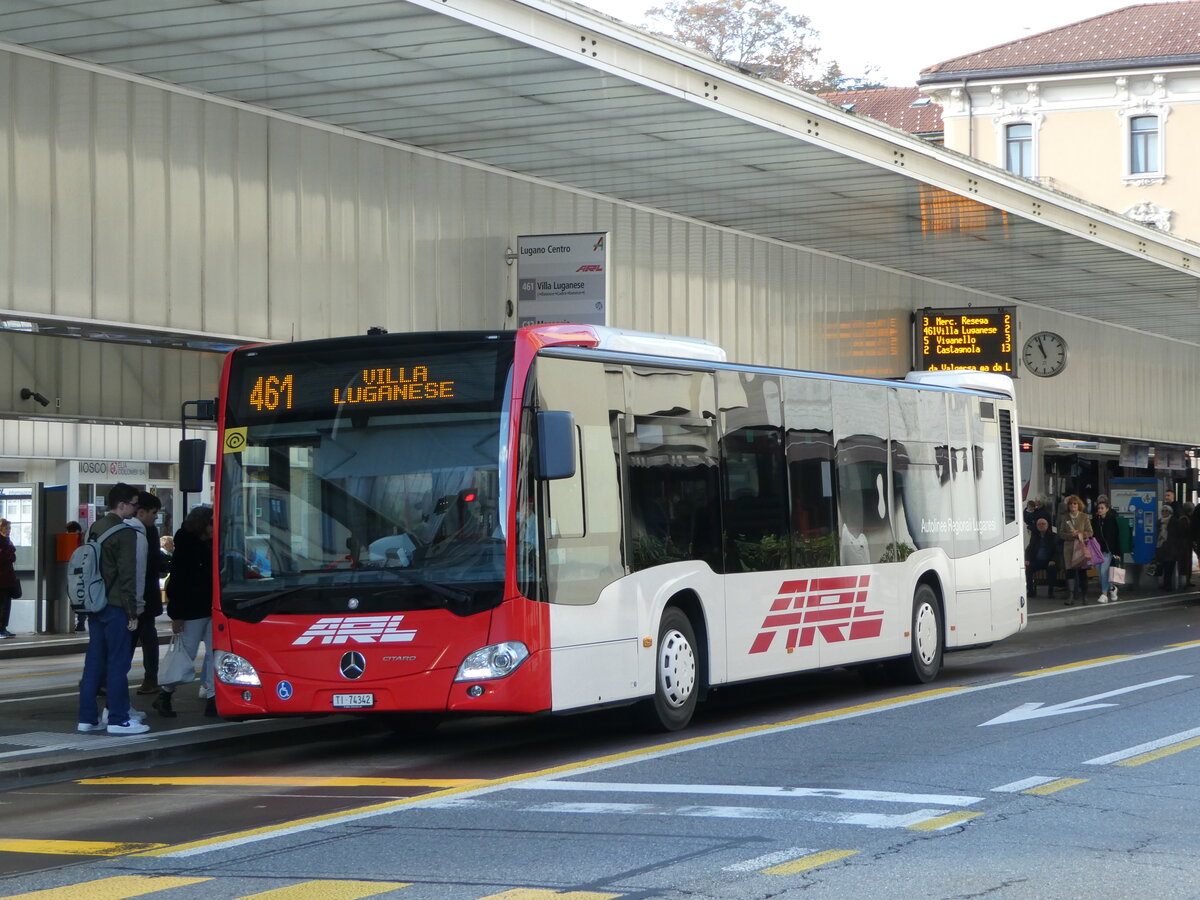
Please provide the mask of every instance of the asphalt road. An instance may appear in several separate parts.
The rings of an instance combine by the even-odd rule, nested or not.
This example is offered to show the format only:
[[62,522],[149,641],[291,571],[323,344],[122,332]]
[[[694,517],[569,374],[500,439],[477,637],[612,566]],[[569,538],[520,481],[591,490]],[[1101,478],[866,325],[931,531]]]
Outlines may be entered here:
[[1200,607],[1173,598],[1160,604],[1054,612],[1037,617],[1027,632],[991,648],[950,655],[942,680],[917,690],[895,686],[866,673],[838,671],[722,690],[684,734],[660,737],[637,734],[619,711],[560,718],[464,721],[425,735],[350,722],[272,749],[215,750],[211,758],[12,790],[0,795],[0,896],[70,897],[393,896],[414,899],[655,897],[674,898],[863,897],[903,893],[931,897],[1200,897],[1200,864],[1193,850],[1200,835]]

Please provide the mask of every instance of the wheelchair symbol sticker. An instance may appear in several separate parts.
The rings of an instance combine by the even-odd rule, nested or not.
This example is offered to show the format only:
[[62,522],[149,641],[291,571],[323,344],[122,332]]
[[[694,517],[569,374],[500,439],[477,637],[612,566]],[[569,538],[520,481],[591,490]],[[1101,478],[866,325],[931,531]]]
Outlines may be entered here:
[[276,692],[279,699],[285,701],[290,700],[294,693],[293,686],[287,681],[280,681],[277,685]]

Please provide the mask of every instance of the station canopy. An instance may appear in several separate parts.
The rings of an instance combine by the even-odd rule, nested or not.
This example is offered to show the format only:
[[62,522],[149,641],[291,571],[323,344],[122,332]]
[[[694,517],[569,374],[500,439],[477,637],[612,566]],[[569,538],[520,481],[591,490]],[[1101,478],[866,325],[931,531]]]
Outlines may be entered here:
[[983,304],[1012,299],[1200,344],[1200,245],[1152,229],[1099,207],[926,142],[796,90],[749,74],[565,0],[175,0],[168,4],[132,0],[6,0],[0,10],[0,41],[492,166],[757,235],[986,292]]

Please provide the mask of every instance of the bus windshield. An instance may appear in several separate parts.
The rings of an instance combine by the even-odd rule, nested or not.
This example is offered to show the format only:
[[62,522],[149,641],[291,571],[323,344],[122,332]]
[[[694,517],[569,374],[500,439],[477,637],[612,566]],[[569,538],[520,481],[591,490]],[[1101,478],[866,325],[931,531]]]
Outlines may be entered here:
[[390,612],[441,607],[462,616],[499,605],[503,594],[505,499],[501,467],[508,418],[501,401],[509,369],[497,346],[455,346],[419,349],[420,366],[411,365],[415,353],[404,348],[368,363],[343,364],[340,357],[295,359],[278,355],[242,367],[232,361],[220,495],[219,553],[220,605],[226,616],[252,622],[280,613]]

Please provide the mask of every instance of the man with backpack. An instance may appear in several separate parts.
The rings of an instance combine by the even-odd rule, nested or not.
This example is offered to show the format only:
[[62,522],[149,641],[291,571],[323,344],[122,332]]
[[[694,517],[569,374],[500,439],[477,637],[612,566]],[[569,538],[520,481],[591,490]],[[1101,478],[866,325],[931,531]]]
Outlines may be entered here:
[[[150,730],[130,709],[128,675],[132,659],[131,634],[138,626],[138,600],[143,586],[137,583],[137,532],[123,521],[136,512],[138,490],[130,485],[118,482],[109,492],[106,499],[108,510],[89,530],[88,543],[102,540],[99,546],[98,561],[107,603],[97,611],[89,612],[89,640],[80,687],[80,698],[77,730],[84,733],[104,731],[116,735],[139,734]],[[97,696],[102,679],[106,681],[108,710],[105,723],[97,715]],[[105,536],[112,528],[121,530]]]

